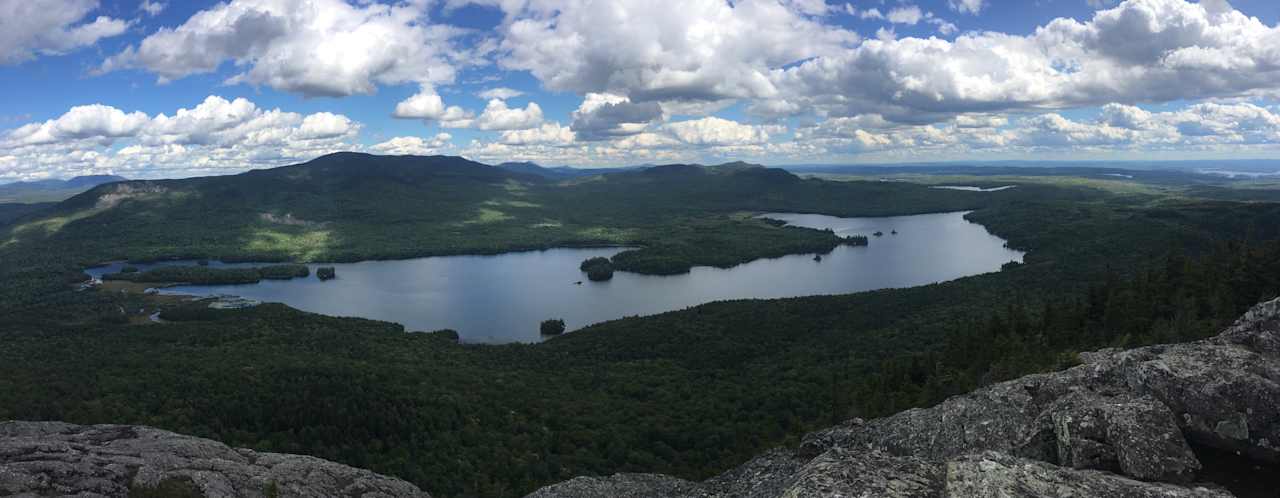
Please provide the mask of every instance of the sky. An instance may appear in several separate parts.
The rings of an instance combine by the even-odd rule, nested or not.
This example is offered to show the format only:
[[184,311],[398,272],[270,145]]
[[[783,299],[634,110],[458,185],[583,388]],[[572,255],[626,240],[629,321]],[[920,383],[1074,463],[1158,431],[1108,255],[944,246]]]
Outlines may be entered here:
[[111,173],[134,178],[187,177],[286,165],[343,149],[383,154],[449,154],[484,162],[531,161],[550,166],[605,167],[648,163],[745,161],[775,165],[990,160],[1140,160],[1280,158],[1280,2],[1273,0],[423,0],[396,1],[348,0],[0,0],[0,182]]

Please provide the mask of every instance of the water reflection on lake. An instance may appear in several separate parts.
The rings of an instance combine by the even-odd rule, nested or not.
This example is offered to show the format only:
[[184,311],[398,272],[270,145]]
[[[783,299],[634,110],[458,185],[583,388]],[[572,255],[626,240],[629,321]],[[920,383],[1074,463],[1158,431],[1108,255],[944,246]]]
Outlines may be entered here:
[[[649,276],[618,272],[610,282],[589,282],[577,268],[582,260],[595,256],[612,256],[621,248],[557,249],[486,256],[452,256],[328,265],[336,267],[337,279],[323,283],[314,276],[302,279],[230,286],[187,286],[165,289],[164,293],[231,294],[265,302],[282,302],[298,309],[337,316],[354,316],[398,322],[415,331],[455,328],[464,342],[538,342],[538,322],[550,318],[563,318],[570,330],[601,321],[680,309],[712,301],[748,298],[773,298],[848,293],[892,287],[910,287],[999,270],[1003,263],[1022,260],[1022,253],[1005,248],[1004,242],[958,212],[898,217],[868,218],[841,218],[818,215],[776,213],[765,216],[800,226],[831,229],[840,235],[867,234],[871,245],[864,247],[841,246],[816,262],[811,254],[759,260],[728,269],[699,267],[684,275]],[[95,275],[118,270],[119,265],[91,270]]]

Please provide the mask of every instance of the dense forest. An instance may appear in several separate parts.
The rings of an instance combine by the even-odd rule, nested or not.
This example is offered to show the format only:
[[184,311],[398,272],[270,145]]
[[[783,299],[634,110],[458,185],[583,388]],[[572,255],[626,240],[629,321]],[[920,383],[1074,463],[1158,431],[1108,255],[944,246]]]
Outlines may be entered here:
[[[195,235],[180,226],[147,232],[150,204],[76,215],[100,202],[101,190],[61,207],[65,220],[32,219],[0,253],[6,285],[0,327],[0,419],[56,419],[79,423],[142,423],[263,450],[305,453],[402,477],[444,497],[520,496],[540,485],[578,475],[628,471],[663,472],[696,479],[709,476],[814,429],[851,416],[869,417],[938,402],[947,396],[1018,375],[1073,365],[1078,351],[1204,337],[1254,303],[1280,291],[1280,205],[1118,193],[1078,186],[1032,185],[979,195],[884,182],[826,182],[737,165],[723,168],[672,167],[565,181],[517,180],[536,207],[494,208],[525,222],[552,214],[560,226],[601,227],[586,234],[629,234],[601,241],[657,247],[673,261],[702,264],[760,256],[777,247],[801,247],[808,238],[829,244],[831,235],[816,230],[784,229],[752,214],[788,210],[834,214],[893,214],[959,209],[1028,255],[1003,271],[928,286],[836,296],[718,302],[664,314],[604,322],[536,344],[460,345],[451,331],[410,334],[397,324],[310,314],[273,304],[237,311],[186,305],[164,311],[164,325],[125,325],[116,320],[118,310],[157,306],[142,295],[70,290],[81,276],[75,264],[111,258],[222,257],[232,246],[211,238],[188,246],[179,242]],[[348,237],[366,233],[400,240],[379,256],[389,257],[431,238],[416,231],[437,222],[399,218],[400,233],[377,226],[344,226],[341,211],[323,215],[302,187],[324,193],[328,183],[274,184],[261,183],[275,194],[224,187],[196,189],[203,198],[261,196],[258,207],[292,198],[298,205],[265,218],[246,208],[249,225],[298,234],[324,226]],[[466,238],[479,231],[461,226],[418,250],[474,250],[551,243],[556,237],[521,236],[530,225],[502,219],[493,228],[513,238]],[[313,254],[359,256],[374,247],[343,242]],[[756,240],[755,230],[768,234],[749,251],[733,254],[736,238]],[[261,175],[288,179],[321,170],[287,169]],[[214,220],[215,233],[234,234],[238,222]],[[306,261],[307,250],[263,254]],[[678,268],[666,258],[653,257],[654,271]],[[654,215],[627,208],[675,204]],[[197,208],[181,207],[163,216],[167,223]],[[507,191],[509,176],[497,176],[498,190]],[[476,214],[465,202],[452,215]],[[209,206],[230,214],[236,208],[229,203]],[[387,193],[385,180],[368,180]]]
[[304,278],[310,276],[310,269],[304,264],[282,264],[258,267],[238,268],[211,268],[204,266],[166,266],[140,271],[135,267],[125,266],[120,272],[104,274],[101,278],[105,281],[116,280],[143,283],[179,283],[203,285],[250,284],[259,282],[264,279],[277,280],[286,280],[294,278]]

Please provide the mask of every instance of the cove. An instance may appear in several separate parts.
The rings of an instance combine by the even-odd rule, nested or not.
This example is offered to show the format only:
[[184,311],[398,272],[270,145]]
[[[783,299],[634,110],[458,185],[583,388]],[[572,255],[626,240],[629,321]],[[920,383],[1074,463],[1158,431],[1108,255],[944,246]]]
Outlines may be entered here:
[[[482,256],[451,256],[336,264],[310,264],[313,274],[310,278],[242,285],[169,287],[161,292],[168,294],[209,295],[228,294],[264,302],[279,302],[302,310],[334,316],[351,316],[398,322],[411,331],[457,330],[463,342],[482,343],[539,342],[538,322],[551,318],[564,319],[569,330],[608,320],[671,311],[720,300],[837,294],[923,285],[999,270],[1003,263],[1022,260],[1023,253],[1006,248],[1003,240],[965,219],[962,212],[895,217],[845,218],[807,214],[773,213],[762,215],[798,226],[832,230],[841,235],[865,235],[871,238],[869,246],[839,246],[816,262],[813,253],[758,260],[727,269],[696,267],[687,275],[655,276],[618,272],[610,282],[591,282],[577,268],[584,258],[613,255],[625,248],[557,249]],[[320,266],[336,266],[337,279],[320,282],[313,273]],[[95,276],[119,270],[118,264],[89,270]],[[219,267],[258,266],[253,264],[214,264]]]

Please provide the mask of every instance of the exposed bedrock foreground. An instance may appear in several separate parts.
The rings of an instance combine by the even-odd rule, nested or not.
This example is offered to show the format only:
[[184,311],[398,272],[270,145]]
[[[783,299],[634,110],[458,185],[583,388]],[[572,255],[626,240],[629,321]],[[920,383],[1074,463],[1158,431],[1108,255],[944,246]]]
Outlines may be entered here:
[[[580,477],[538,490],[532,498],[614,497],[618,498],[977,497],[1231,497],[1233,492],[1215,483],[1231,483],[1231,489],[1260,496],[1277,496],[1280,456],[1280,300],[1260,304],[1219,335],[1203,341],[1126,350],[1106,350],[1082,355],[1083,365],[1057,373],[1029,376],[952,398],[932,408],[911,410],[873,421],[856,420],[807,435],[796,450],[773,450],[716,477],[700,483],[654,474],[620,474],[608,477]],[[407,482],[315,458],[232,449],[220,443],[140,426],[79,426],[54,422],[0,422],[0,496],[124,496],[132,491],[149,496],[335,496],[368,497],[429,495]]]

